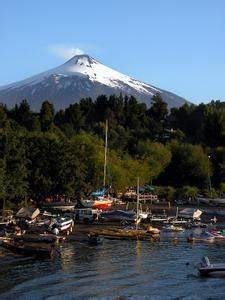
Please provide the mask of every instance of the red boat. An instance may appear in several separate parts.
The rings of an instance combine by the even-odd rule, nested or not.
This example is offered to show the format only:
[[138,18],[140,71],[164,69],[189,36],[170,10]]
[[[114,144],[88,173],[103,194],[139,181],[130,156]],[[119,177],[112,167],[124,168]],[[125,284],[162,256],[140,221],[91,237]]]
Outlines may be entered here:
[[92,207],[96,209],[103,210],[108,210],[112,205],[113,201],[109,199],[103,199],[99,200],[94,200],[93,206]]

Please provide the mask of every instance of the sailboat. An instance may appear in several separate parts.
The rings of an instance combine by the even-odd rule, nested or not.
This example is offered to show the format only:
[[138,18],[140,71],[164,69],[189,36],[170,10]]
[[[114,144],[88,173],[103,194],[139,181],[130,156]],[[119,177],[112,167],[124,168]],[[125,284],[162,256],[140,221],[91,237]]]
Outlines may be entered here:
[[108,120],[106,120],[105,129],[105,141],[104,160],[104,168],[103,185],[100,189],[96,191],[91,193],[91,197],[95,199],[81,199],[80,201],[83,206],[86,207],[103,210],[107,210],[112,206],[113,202],[113,201],[108,194],[108,196],[106,196],[107,191],[106,186],[107,164],[108,144]]
[[96,235],[102,236],[109,239],[124,239],[145,240],[150,240],[152,241],[158,239],[158,235],[160,231],[156,228],[151,227],[146,230],[140,228],[140,224],[141,220],[139,205],[139,179],[138,177],[137,188],[137,205],[136,209],[137,209],[135,222],[135,226],[133,227],[128,226],[120,229],[116,228],[112,228],[108,229],[109,228],[101,229],[97,228],[92,230],[91,229],[90,236]]
[[92,196],[97,196],[97,199],[94,200],[93,207],[94,208],[96,209],[107,210],[112,206],[113,202],[113,201],[108,194],[108,196],[106,196],[107,189],[106,191],[106,183],[107,167],[107,163],[108,145],[108,120],[106,120],[105,129],[105,143],[104,162],[104,170],[103,183],[103,187],[96,192],[92,193]]

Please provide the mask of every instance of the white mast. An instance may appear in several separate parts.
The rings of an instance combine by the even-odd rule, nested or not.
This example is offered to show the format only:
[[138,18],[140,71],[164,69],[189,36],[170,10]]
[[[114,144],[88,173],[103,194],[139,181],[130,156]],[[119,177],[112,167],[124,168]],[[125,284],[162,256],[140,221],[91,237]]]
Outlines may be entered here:
[[106,185],[106,180],[107,164],[107,156],[108,140],[108,120],[106,120],[105,129],[105,151],[104,166],[104,173],[103,184],[104,189]]
[[136,220],[136,231],[138,229],[139,217],[139,176],[137,179],[137,205]]

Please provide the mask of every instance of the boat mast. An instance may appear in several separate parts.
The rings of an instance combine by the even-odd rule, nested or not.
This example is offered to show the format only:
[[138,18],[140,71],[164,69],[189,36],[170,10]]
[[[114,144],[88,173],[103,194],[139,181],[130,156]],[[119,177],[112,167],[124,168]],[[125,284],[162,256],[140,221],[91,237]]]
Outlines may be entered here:
[[106,120],[105,129],[105,150],[104,165],[104,171],[103,184],[104,189],[106,185],[106,180],[107,164],[107,156],[108,140],[108,120]]
[[138,229],[139,217],[139,176],[137,179],[137,205],[136,220],[136,231]]

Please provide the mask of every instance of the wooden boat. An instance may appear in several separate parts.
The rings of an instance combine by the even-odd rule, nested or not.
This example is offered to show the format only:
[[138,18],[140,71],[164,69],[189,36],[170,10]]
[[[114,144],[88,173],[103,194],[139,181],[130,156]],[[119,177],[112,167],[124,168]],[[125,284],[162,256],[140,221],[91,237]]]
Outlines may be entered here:
[[156,235],[160,234],[160,230],[158,228],[152,227],[150,224],[147,228],[147,231],[151,234],[156,234]]
[[204,257],[202,260],[200,267],[198,269],[201,276],[207,276],[211,273],[220,272],[225,272],[225,263],[223,263],[211,264],[208,258],[209,257]]
[[47,243],[54,244],[58,242],[58,241],[62,241],[63,239],[62,237],[58,237],[53,234],[24,234],[22,235],[17,235],[13,236],[13,240],[16,242],[33,243]]
[[15,242],[11,240],[7,240],[2,242],[1,246],[8,250],[9,250],[15,253],[29,256],[33,256],[40,257],[49,258],[53,257],[54,253],[55,253],[55,249],[53,245],[36,243],[23,243]]
[[102,236],[108,239],[122,239],[141,240],[151,240],[149,241],[155,240],[155,239],[154,235],[145,230],[135,229],[125,229],[127,228],[121,229],[116,228],[114,229],[99,229],[91,230],[89,234],[91,235],[89,236],[97,236],[95,235]]

